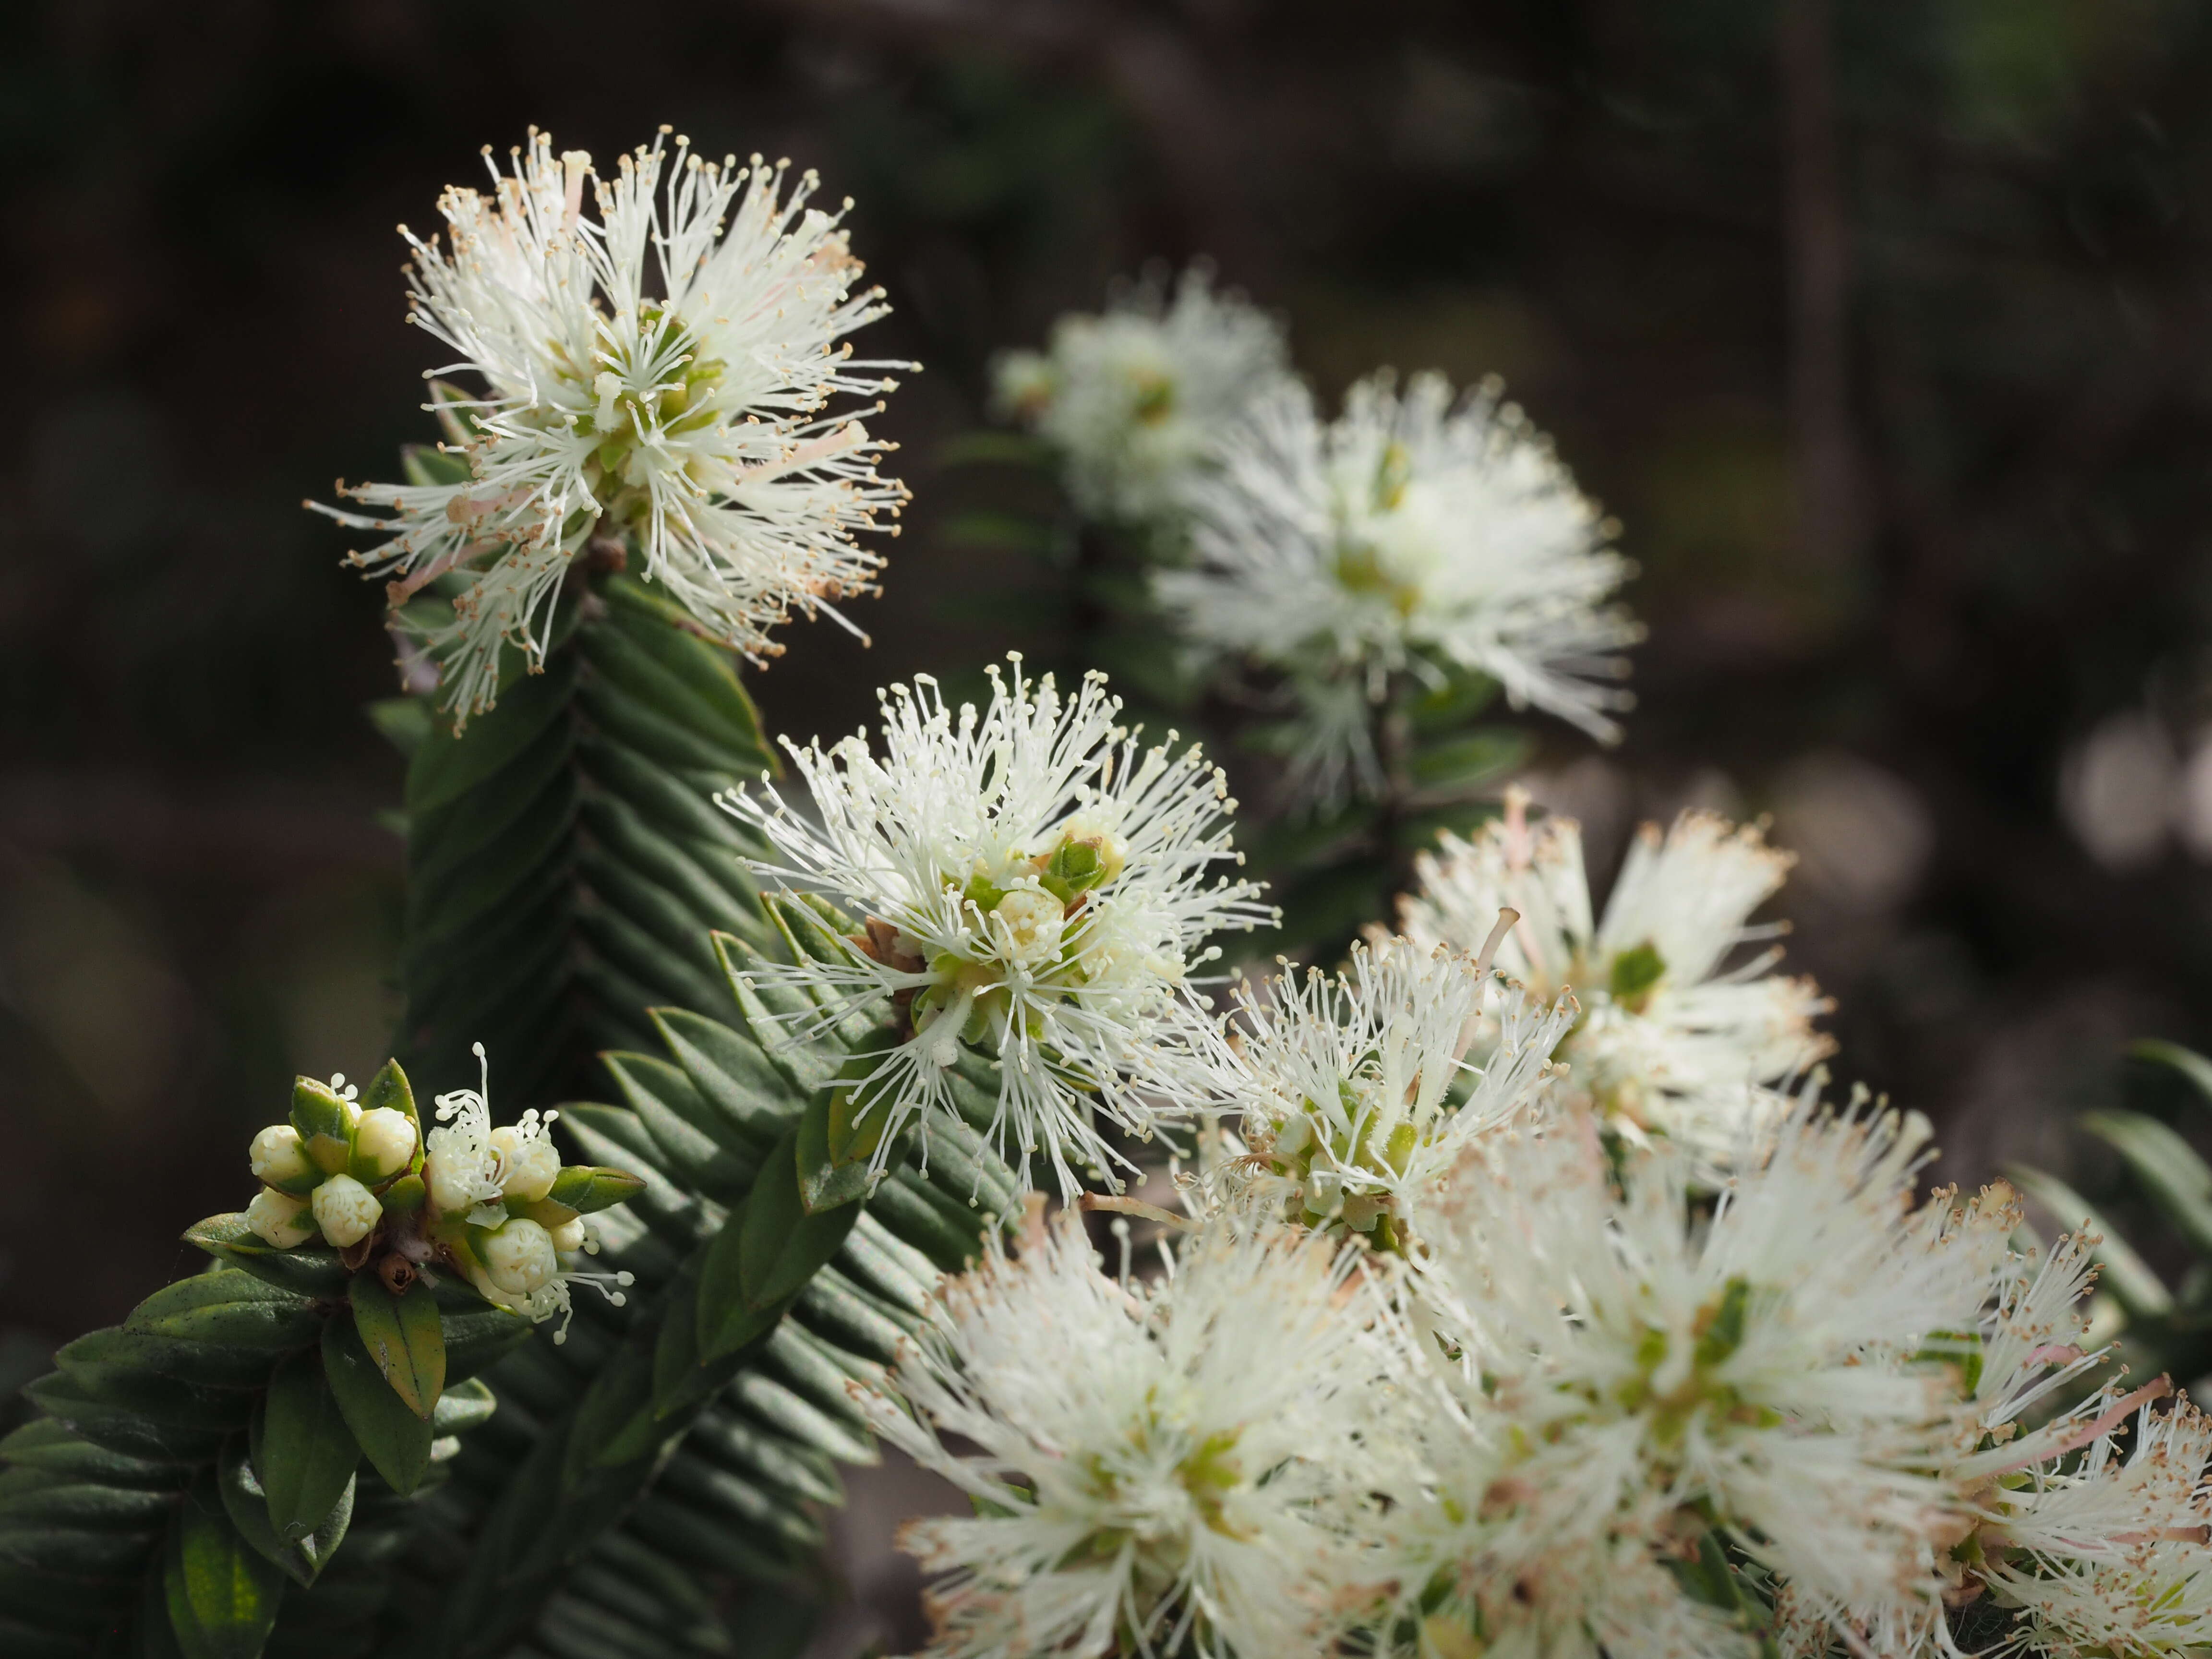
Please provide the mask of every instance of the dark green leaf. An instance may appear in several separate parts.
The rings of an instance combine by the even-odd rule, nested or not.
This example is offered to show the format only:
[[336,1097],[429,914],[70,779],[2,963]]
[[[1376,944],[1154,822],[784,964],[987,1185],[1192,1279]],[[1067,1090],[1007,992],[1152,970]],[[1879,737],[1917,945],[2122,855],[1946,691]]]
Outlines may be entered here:
[[772,1146],[805,1102],[751,1039],[707,1017],[680,1009],[651,1010],[655,1027],[697,1090],[757,1151]]
[[322,1319],[313,1300],[247,1272],[223,1267],[177,1281],[143,1301],[126,1319],[124,1329],[236,1351],[255,1351],[272,1356],[316,1343]]
[[2212,1061],[2178,1043],[2155,1039],[2144,1039],[2130,1045],[2129,1057],[2145,1063],[2163,1066],[2179,1073],[2192,1085],[2201,1104],[2212,1105]]
[[1042,467],[1051,464],[1054,451],[1043,441],[1024,434],[979,428],[962,433],[943,441],[938,451],[939,464],[945,467],[990,464]]
[[1262,871],[1279,871],[1310,864],[1344,850],[1366,836],[1380,810],[1375,803],[1362,799],[1332,811],[1297,815],[1268,827],[1255,836],[1237,838],[1254,865]]
[[382,1109],[399,1111],[420,1127],[421,1120],[410,1080],[396,1059],[390,1059],[380,1068],[364,1092],[360,1103],[362,1111]]
[[37,1418],[0,1440],[0,1462],[19,1469],[34,1469],[64,1480],[155,1492],[173,1492],[188,1484],[191,1471],[170,1462],[145,1460],[121,1454],[82,1438],[64,1424],[52,1418]]
[[157,1460],[192,1460],[212,1455],[213,1442],[247,1422],[256,1397],[250,1390],[206,1388],[125,1365],[83,1364],[28,1384],[23,1391],[52,1414],[88,1439],[129,1455]]
[[1533,746],[1533,738],[1519,728],[1495,728],[1479,731],[1415,751],[1411,768],[1414,781],[1429,793],[1470,792],[1494,781],[1524,763]]
[[644,1178],[612,1167],[576,1164],[563,1166],[549,1195],[555,1200],[582,1214],[592,1213],[626,1202],[645,1188]]
[[1038,556],[1052,556],[1060,550],[1061,539],[1054,526],[1012,514],[981,510],[954,514],[943,521],[938,532],[945,542],[976,548],[1012,550]]
[[2084,1115],[2079,1121],[2081,1127],[2114,1146],[2152,1200],[2201,1255],[2212,1255],[2212,1169],[2168,1126],[2138,1113],[2114,1111]]
[[76,1480],[40,1468],[9,1468],[0,1473],[0,1531],[54,1527],[145,1534],[155,1528],[169,1511],[173,1501],[169,1492]]
[[682,1426],[664,1424],[654,1411],[652,1357],[636,1347],[626,1346],[595,1380],[581,1402],[569,1431],[564,1468],[564,1483],[573,1489],[586,1478],[586,1471],[635,1462],[654,1455],[671,1436],[682,1433]]
[[357,1273],[353,1278],[348,1294],[362,1346],[407,1409],[426,1420],[432,1415],[445,1379],[446,1352],[440,1314],[431,1287],[418,1279],[402,1295],[395,1296],[375,1273]]
[[772,1151],[747,1200],[742,1218],[739,1273],[745,1304],[758,1311],[795,1296],[818,1268],[836,1254],[857,1218],[858,1206],[848,1204],[819,1214],[807,1213],[800,1196],[796,1158],[797,1132],[794,1127]]
[[235,1441],[225,1449],[218,1470],[219,1486],[227,1516],[246,1543],[301,1585],[313,1585],[345,1539],[356,1507],[356,1484],[351,1476],[320,1521],[309,1533],[292,1543],[282,1540],[271,1527],[265,1494],[245,1449]]
[[64,1346],[56,1355],[56,1364],[66,1370],[94,1364],[125,1366],[216,1388],[252,1388],[264,1382],[276,1356],[267,1350],[179,1338],[125,1328],[109,1328],[92,1332]]
[[1455,729],[1479,715],[1496,698],[1497,683],[1480,672],[1455,667],[1449,670],[1443,685],[1425,690],[1405,703],[1406,713],[1415,732],[1426,737]]
[[782,1311],[779,1305],[757,1310],[746,1299],[742,1268],[743,1224],[741,1211],[720,1229],[702,1252],[696,1301],[695,1339],[697,1354],[710,1362],[738,1351],[771,1328]]
[[543,673],[525,676],[502,690],[496,708],[473,719],[465,735],[456,736],[441,720],[411,758],[404,795],[410,813],[423,813],[459,798],[514,759],[555,721],[566,718],[574,689],[576,664],[573,653],[550,653]]
[[[854,1125],[851,1090],[841,1089],[819,1093],[806,1107],[795,1127],[795,1153],[801,1205],[811,1217],[864,1200],[875,1182],[868,1163],[881,1139],[881,1128],[889,1117],[889,1102],[877,1101],[865,1122]],[[868,1062],[860,1061],[863,1076]]]
[[257,1659],[276,1620],[285,1583],[281,1569],[247,1544],[226,1515],[212,1470],[187,1495],[170,1535],[162,1581],[170,1626],[185,1659]]
[[315,1533],[350,1486],[361,1452],[324,1378],[319,1352],[309,1351],[293,1357],[276,1368],[262,1407],[260,1431],[253,1442],[253,1467],[266,1498],[269,1525],[282,1543],[295,1544]]
[[478,1374],[508,1352],[531,1339],[534,1327],[527,1318],[483,1302],[470,1291],[471,1305],[464,1304],[459,1310],[447,1309],[442,1312],[442,1330],[446,1357],[445,1381],[448,1388]]
[[626,1100],[665,1157],[667,1167],[701,1190],[726,1203],[741,1196],[750,1184],[760,1156],[757,1149],[727,1127],[708,1107],[681,1069],[648,1055],[611,1052],[601,1059],[618,1084]]
[[742,754],[716,736],[707,736],[647,704],[623,688],[596,676],[580,684],[577,703],[611,738],[668,768],[731,777],[758,771],[761,757]]
[[428,703],[420,697],[404,696],[374,701],[365,706],[368,720],[403,757],[410,758],[432,732],[434,720]]
[[702,1255],[696,1255],[687,1261],[666,1294],[659,1310],[660,1325],[653,1348],[653,1399],[655,1414],[663,1417],[697,1401],[702,1386],[698,1297]]
[[617,578],[606,586],[611,627],[592,630],[586,638],[586,651],[596,667],[655,708],[720,739],[731,752],[726,763],[744,770],[767,763],[769,753],[757,710],[723,649],[708,644],[691,632],[689,617],[657,599],[636,584]]
[[451,1383],[440,1395],[433,1418],[433,1431],[440,1437],[465,1433],[489,1420],[498,1406],[497,1397],[482,1380],[474,1378]]
[[1285,889],[1279,896],[1283,921],[1273,934],[1262,931],[1251,934],[1249,951],[1260,956],[1295,945],[1331,945],[1351,938],[1362,924],[1383,919],[1389,895],[1387,873],[1376,865],[1358,859],[1307,877]]
[[434,1431],[430,1423],[416,1414],[392,1389],[363,1346],[353,1320],[340,1316],[326,1321],[321,1349],[326,1381],[358,1445],[377,1472],[393,1490],[404,1496],[413,1492],[428,1467]]
[[252,1233],[242,1212],[210,1217],[185,1231],[185,1241],[272,1285],[308,1297],[333,1298],[343,1295],[350,1275],[335,1250],[307,1245],[289,1250],[277,1250]]

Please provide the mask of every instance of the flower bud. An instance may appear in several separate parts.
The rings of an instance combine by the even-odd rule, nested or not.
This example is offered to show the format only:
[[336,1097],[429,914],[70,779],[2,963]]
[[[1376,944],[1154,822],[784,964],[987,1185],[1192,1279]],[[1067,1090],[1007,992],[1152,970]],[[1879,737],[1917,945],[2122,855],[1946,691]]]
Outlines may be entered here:
[[375,1228],[382,1210],[378,1200],[358,1181],[347,1175],[334,1175],[316,1188],[313,1199],[313,1215],[328,1243],[342,1249],[358,1243]]
[[253,1176],[265,1185],[295,1195],[304,1194],[320,1179],[320,1173],[309,1160],[297,1131],[288,1123],[268,1126],[255,1136],[248,1151]]
[[249,1228],[273,1248],[288,1250],[314,1236],[314,1220],[305,1213],[309,1206],[307,1200],[265,1187],[254,1197],[245,1212]]
[[525,1136],[516,1126],[503,1126],[490,1132],[490,1146],[501,1159],[501,1189],[505,1197],[526,1202],[546,1197],[562,1170],[559,1155],[549,1139],[542,1134]]
[[1024,888],[1008,891],[994,910],[996,940],[1011,962],[1036,968],[1053,960],[1060,951],[1065,902],[1045,891]]
[[1042,857],[1042,882],[1048,890],[1067,901],[1112,881],[1123,869],[1127,854],[1126,843],[1086,815],[1079,815],[1062,824],[1060,842]]
[[520,1218],[510,1219],[477,1243],[477,1250],[493,1284],[501,1291],[512,1296],[526,1296],[544,1287],[559,1274],[559,1268],[553,1237],[539,1224]]
[[626,1201],[645,1188],[643,1179],[623,1171],[603,1166],[574,1165],[563,1168],[556,1178],[550,1194],[556,1200],[581,1213],[591,1213]]
[[586,1242],[586,1234],[584,1221],[578,1217],[550,1231],[550,1236],[556,1251],[572,1252],[583,1249]]
[[491,1131],[491,1152],[500,1154],[500,1193],[527,1204],[553,1190],[553,1183],[560,1174],[560,1154],[545,1134],[526,1134],[511,1123]]
[[371,1184],[387,1181],[409,1168],[417,1148],[416,1125],[404,1113],[390,1108],[375,1108],[363,1113],[356,1127],[349,1173],[356,1179]]
[[349,1159],[351,1133],[360,1111],[353,1103],[340,1097],[331,1086],[304,1077],[295,1079],[290,1121],[298,1133],[308,1159],[324,1173],[334,1175],[344,1170]]

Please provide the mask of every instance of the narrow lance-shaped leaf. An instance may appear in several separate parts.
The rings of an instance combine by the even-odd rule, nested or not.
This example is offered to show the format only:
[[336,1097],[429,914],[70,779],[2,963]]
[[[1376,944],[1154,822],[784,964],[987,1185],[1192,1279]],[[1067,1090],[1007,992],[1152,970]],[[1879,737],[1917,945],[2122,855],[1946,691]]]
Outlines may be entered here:
[[310,1350],[289,1358],[272,1375],[253,1443],[253,1466],[265,1495],[269,1525],[282,1543],[295,1544],[315,1533],[351,1483],[361,1451],[325,1379],[319,1352]]
[[446,1374],[446,1352],[437,1303],[428,1285],[418,1279],[402,1294],[395,1296],[375,1273],[358,1273],[349,1287],[349,1298],[362,1346],[401,1401],[417,1416],[427,1420],[433,1413]]
[[251,1547],[228,1518],[218,1492],[215,1471],[210,1470],[185,1497],[170,1533],[161,1581],[170,1626],[184,1659],[257,1659],[275,1622],[284,1589],[284,1576],[275,1564]]
[[434,1432],[430,1422],[415,1413],[388,1383],[363,1345],[353,1320],[340,1315],[326,1321],[321,1352],[328,1385],[364,1455],[389,1486],[404,1497],[414,1492],[428,1466]]
[[350,1478],[331,1510],[307,1535],[291,1544],[280,1540],[270,1524],[266,1498],[245,1445],[234,1440],[225,1450],[218,1467],[219,1486],[227,1515],[248,1545],[281,1569],[299,1585],[312,1585],[340,1547],[350,1527],[356,1497],[356,1481]]

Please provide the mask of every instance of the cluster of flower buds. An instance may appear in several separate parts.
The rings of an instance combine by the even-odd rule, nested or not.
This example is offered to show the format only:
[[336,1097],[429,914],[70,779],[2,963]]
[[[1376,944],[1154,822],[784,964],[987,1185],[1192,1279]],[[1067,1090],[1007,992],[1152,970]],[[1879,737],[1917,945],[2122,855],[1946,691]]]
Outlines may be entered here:
[[489,1301],[539,1320],[569,1309],[568,1284],[580,1278],[599,1284],[619,1305],[630,1274],[594,1275],[563,1269],[563,1254],[597,1251],[584,1217],[629,1198],[644,1184],[638,1177],[611,1168],[563,1164],[548,1132],[556,1115],[526,1111],[517,1124],[492,1127],[484,1090],[463,1090],[435,1097],[440,1126],[425,1134],[404,1073],[392,1061],[373,1079],[367,1101],[339,1073],[326,1085],[305,1077],[296,1080],[289,1121],[264,1128],[251,1143],[252,1170],[263,1187],[245,1213],[251,1230],[273,1248],[291,1250],[319,1239],[356,1272],[371,1266],[398,1292],[426,1270],[458,1272]]

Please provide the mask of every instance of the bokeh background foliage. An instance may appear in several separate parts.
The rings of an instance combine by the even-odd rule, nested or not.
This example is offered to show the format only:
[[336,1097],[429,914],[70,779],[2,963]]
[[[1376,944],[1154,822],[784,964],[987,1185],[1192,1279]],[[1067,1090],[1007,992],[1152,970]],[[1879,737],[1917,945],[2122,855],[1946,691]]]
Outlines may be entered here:
[[305,9],[255,0],[196,9],[45,3],[12,21],[0,72],[10,257],[0,269],[16,391],[0,415],[0,1097],[9,1200],[0,1214],[0,1381],[188,1264],[177,1232],[234,1188],[239,1152],[294,1071],[369,1073],[398,1023],[401,842],[377,817],[398,801],[403,765],[362,711],[392,688],[375,593],[336,567],[343,539],[295,505],[418,439],[426,341],[403,327],[394,221],[428,227],[437,188],[535,122],[604,155],[670,122],[708,149],[788,155],[856,199],[854,242],[898,307],[867,344],[926,362],[884,419],[917,499],[879,599],[854,607],[872,650],[817,625],[751,685],[771,730],[835,734],[868,717],[872,687],[918,671],[957,672],[1010,645],[1074,665],[1097,623],[1067,581],[1068,538],[1003,532],[1059,511],[1042,475],[978,449],[986,362],[1151,258],[1200,255],[1290,321],[1298,362],[1329,393],[1377,362],[1502,374],[1625,528],[1650,626],[1627,744],[1607,757],[1545,724],[1539,797],[1583,817],[1601,860],[1633,821],[1693,800],[1757,814],[1805,857],[1784,906],[1802,924],[1791,955],[1840,998],[1844,1070],[1936,1115],[1960,1179],[2031,1158],[2099,1199],[2118,1174],[2065,1124],[2114,1088],[2123,1036],[2212,1042],[2212,842],[2186,766],[2207,715],[2208,268],[2212,12],[2177,0],[1709,0],[1686,5],[975,0],[513,7],[366,0]]

